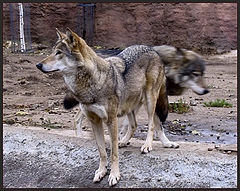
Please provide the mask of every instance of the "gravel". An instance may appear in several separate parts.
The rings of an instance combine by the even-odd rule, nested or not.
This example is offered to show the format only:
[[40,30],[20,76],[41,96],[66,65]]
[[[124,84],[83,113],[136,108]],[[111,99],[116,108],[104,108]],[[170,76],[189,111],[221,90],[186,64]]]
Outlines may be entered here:
[[[73,130],[64,130],[56,129],[48,131],[42,128],[17,126],[11,126],[7,124],[3,126],[3,186],[6,188],[71,188],[94,187],[109,187],[107,180],[111,166],[108,165],[108,175],[99,183],[92,183],[95,170],[98,168],[99,158],[94,139],[85,132],[85,138],[75,137]],[[153,151],[147,154],[140,154],[140,148],[144,141],[132,138],[130,146],[119,149],[120,168],[121,176],[120,182],[114,187],[119,188],[221,188],[237,188],[237,157],[236,152],[225,154],[216,149],[208,150],[208,148],[214,148],[214,145],[206,143],[179,142],[181,148],[173,149],[163,148],[159,141],[154,141],[153,147]],[[109,156],[109,140],[107,136],[106,141],[107,152]]]

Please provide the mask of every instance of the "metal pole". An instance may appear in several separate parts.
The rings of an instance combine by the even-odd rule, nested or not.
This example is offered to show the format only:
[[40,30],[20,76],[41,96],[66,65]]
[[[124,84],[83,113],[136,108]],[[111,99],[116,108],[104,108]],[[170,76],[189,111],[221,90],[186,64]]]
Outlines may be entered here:
[[25,44],[24,29],[24,20],[23,9],[23,5],[22,3],[18,3],[19,9],[19,16],[20,34],[21,48],[21,52],[25,52],[26,48]]
[[30,12],[31,14],[30,9],[30,4],[28,4],[28,19],[29,31],[29,35],[30,47],[31,51],[32,49],[31,37],[30,26],[31,28],[31,23]]
[[89,20],[89,24],[88,28],[89,32],[89,42],[91,46],[92,44],[92,37],[91,39],[92,35],[92,8],[90,5],[89,10],[89,15],[88,16]]
[[85,33],[86,35],[85,28],[85,8],[83,5],[82,11],[83,15],[82,13],[82,20],[83,22],[82,27],[83,25],[82,30],[82,38],[85,39]]
[[27,36],[27,42],[28,40],[27,45],[28,45],[27,50],[32,50],[31,40],[30,25],[30,6],[27,2],[25,5],[26,20],[25,24],[26,22],[27,34],[26,32]]
[[89,20],[88,17],[89,17],[88,13],[89,7],[86,7],[86,17],[85,18],[86,22],[85,20],[86,26],[85,24],[86,28],[86,40],[88,44],[89,42],[89,26],[88,28],[89,24]]
[[80,10],[78,7],[77,12],[77,33],[80,37],[80,29],[79,31],[80,27],[79,24],[80,26]]
[[11,32],[11,51],[14,52],[15,52],[15,36],[14,25],[13,14],[13,10],[11,2],[9,5],[10,11],[10,18]]
[[28,28],[27,18],[27,14],[26,3],[24,3],[23,6],[23,11],[24,9],[23,14],[23,19],[24,27],[23,28],[25,40],[25,51],[29,50],[28,49],[28,30],[27,26]]
[[93,42],[94,34],[94,4],[92,7],[92,45],[94,41]]
[[20,44],[19,37],[18,24],[17,17],[18,19],[18,5],[17,4],[15,5],[16,11],[16,18],[15,16],[16,20],[16,29],[17,37],[17,41],[18,51],[20,48],[19,49]]

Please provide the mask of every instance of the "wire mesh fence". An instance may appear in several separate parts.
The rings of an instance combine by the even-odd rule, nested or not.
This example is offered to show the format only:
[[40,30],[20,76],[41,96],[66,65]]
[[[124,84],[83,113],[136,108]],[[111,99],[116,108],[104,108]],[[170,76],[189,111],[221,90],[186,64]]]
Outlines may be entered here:
[[[10,46],[12,54],[13,53],[32,53],[33,51],[31,37],[31,32],[30,3],[9,3],[10,16],[11,38],[11,42]],[[77,34],[85,40],[89,45],[93,45],[94,31],[95,4],[77,4]]]
[[93,4],[78,4],[77,7],[78,8],[77,13],[77,34],[83,38],[89,45],[93,45],[94,31],[94,17],[95,5]]
[[31,36],[30,27],[30,7],[29,3],[10,3],[9,6],[10,12],[10,16],[11,36],[11,52],[16,53],[29,53],[33,51],[32,48]]

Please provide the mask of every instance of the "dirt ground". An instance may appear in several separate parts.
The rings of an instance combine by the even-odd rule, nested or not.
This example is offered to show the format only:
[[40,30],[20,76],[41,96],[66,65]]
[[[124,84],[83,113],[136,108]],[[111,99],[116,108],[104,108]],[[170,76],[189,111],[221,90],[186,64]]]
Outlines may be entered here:
[[[85,137],[77,138],[73,130],[73,119],[79,108],[68,111],[64,110],[62,102],[66,91],[66,87],[60,74],[42,74],[35,66],[39,61],[46,57],[49,53],[49,49],[44,49],[34,54],[12,54],[8,49],[4,49],[3,60],[3,90],[4,162],[4,187],[103,187],[107,186],[107,178],[104,178],[103,183],[97,184],[91,184],[94,171],[97,167],[98,155],[93,141],[91,129],[86,119],[83,123],[83,130]],[[147,120],[145,111],[141,109],[137,117],[139,127],[132,140],[129,147],[120,149],[120,155],[128,153],[126,161],[130,162],[134,157],[137,165],[139,163],[138,159],[147,160],[155,160],[159,153],[163,159],[173,162],[169,168],[172,172],[176,170],[172,165],[174,164],[182,168],[184,164],[190,165],[184,160],[197,150],[203,151],[200,158],[202,162],[206,158],[205,164],[210,165],[211,161],[219,161],[220,170],[215,172],[206,179],[204,175],[203,181],[195,182],[186,182],[187,175],[192,176],[190,170],[182,170],[179,176],[175,174],[173,179],[162,173],[162,178],[158,179],[152,171],[150,176],[156,180],[148,180],[149,172],[145,169],[144,174],[138,169],[131,168],[135,177],[130,177],[126,170],[130,167],[125,165],[125,159],[121,158],[120,167],[123,171],[123,175],[121,180],[117,187],[232,187],[236,187],[236,181],[237,125],[237,51],[232,51],[223,55],[203,56],[206,60],[206,72],[205,77],[210,93],[202,96],[196,95],[190,90],[186,91],[183,96],[169,96],[169,102],[176,102],[181,98],[190,105],[191,110],[185,114],[169,113],[165,127],[167,136],[171,140],[180,142],[180,149],[166,149],[162,151],[161,143],[156,140],[153,142],[159,150],[154,147],[152,154],[140,155],[140,144],[146,137]],[[76,143],[78,148],[85,148],[86,156],[91,157],[85,161],[84,157],[79,153],[83,161],[78,159],[83,166],[85,171],[85,178],[89,180],[82,184],[76,183],[75,178],[82,179],[76,174],[72,183],[57,184],[57,182],[43,184],[45,180],[26,183],[24,178],[18,181],[14,181],[14,177],[19,177],[12,169],[17,160],[15,156],[22,157],[21,163],[24,167],[28,168],[25,162],[30,161],[28,148],[26,148],[27,142],[23,142],[25,146],[19,144],[19,139],[23,139],[20,135],[27,136],[31,132],[25,133],[28,130],[35,133],[34,136],[42,136],[38,141],[48,138],[47,141],[59,140],[60,136],[64,140],[68,140],[67,146],[70,140],[74,140],[72,144]],[[232,104],[232,108],[227,108],[205,107],[203,102],[209,102],[217,99],[223,99]],[[217,172],[224,173],[228,173],[225,177],[227,181],[223,179],[215,181]],[[85,143],[95,148],[88,152]],[[200,165],[197,168],[191,166],[194,170],[203,172]],[[45,160],[49,160],[49,153],[45,155],[41,155]],[[84,163],[91,166],[91,161],[94,167],[91,167],[91,172]],[[79,172],[79,168],[75,167],[68,173],[74,173],[73,169]],[[29,143],[29,149],[34,146],[31,145],[33,137]],[[184,153],[185,148],[189,148],[189,153]],[[177,163],[171,156],[177,157]],[[30,170],[39,171],[37,167]],[[19,146],[12,146],[14,142]],[[121,117],[119,124],[124,120]],[[226,164],[221,160],[227,160]],[[73,150],[78,151],[74,146]],[[27,151],[28,155],[23,156]],[[17,151],[17,147],[22,148]],[[191,150],[194,146],[196,150]],[[155,159],[151,159],[154,154]],[[36,159],[32,160],[31,165]],[[166,153],[170,154],[168,158]],[[178,161],[184,161],[182,164]],[[75,159],[70,156],[71,160]],[[16,132],[17,136],[13,136]]]

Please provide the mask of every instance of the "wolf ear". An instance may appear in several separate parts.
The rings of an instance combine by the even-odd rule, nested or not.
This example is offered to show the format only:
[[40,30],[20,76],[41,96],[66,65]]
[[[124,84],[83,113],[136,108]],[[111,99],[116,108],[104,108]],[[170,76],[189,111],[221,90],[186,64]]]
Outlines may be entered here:
[[184,52],[181,48],[177,47],[176,48],[176,53],[177,55],[181,55],[184,56]]
[[70,28],[67,27],[66,32],[67,37],[71,45],[72,44],[74,47],[77,43],[77,34],[73,32]]
[[66,36],[56,28],[56,32],[59,39],[60,40],[61,40]]
[[178,47],[176,47],[176,55],[181,57],[182,61],[183,59],[183,63],[184,63],[188,62],[187,55],[186,57],[186,52],[182,49]]

